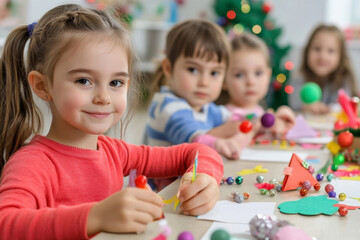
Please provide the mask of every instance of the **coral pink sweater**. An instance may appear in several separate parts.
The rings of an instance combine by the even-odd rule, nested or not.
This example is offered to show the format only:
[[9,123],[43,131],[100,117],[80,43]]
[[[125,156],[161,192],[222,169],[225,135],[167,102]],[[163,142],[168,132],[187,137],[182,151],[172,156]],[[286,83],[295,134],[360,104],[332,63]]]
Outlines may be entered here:
[[183,144],[170,147],[155,147],[131,145],[123,141],[100,135],[98,139],[98,150],[82,149],[61,144],[42,136],[37,136],[27,145],[23,147],[12,156],[6,165],[2,174],[0,189],[0,239],[88,239],[86,231],[87,217],[93,204],[122,189],[123,185],[123,177],[128,175],[131,169],[137,169],[137,174],[142,174],[150,178],[178,176],[192,170],[192,166],[196,151],[199,151],[199,157],[198,172],[210,174],[219,182],[223,174],[222,158],[212,149],[202,144]]

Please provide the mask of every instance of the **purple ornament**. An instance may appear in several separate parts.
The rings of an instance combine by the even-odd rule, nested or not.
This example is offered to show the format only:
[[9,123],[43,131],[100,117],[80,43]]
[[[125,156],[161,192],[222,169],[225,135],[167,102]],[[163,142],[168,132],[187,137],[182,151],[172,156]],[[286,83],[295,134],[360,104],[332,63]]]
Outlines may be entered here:
[[308,170],[310,173],[311,174],[312,174],[314,173],[314,169],[311,165],[310,167],[309,165]]
[[194,240],[194,237],[192,233],[188,231],[185,231],[180,234],[178,236],[177,240]]
[[312,186],[310,182],[307,180],[302,183],[302,187],[308,190],[310,190]]
[[228,177],[226,180],[227,184],[232,185],[234,182],[234,178],[232,177]]
[[330,191],[328,194],[329,197],[331,198],[335,198],[336,196],[336,192],[334,191]]
[[322,181],[324,177],[325,176],[321,173],[318,173],[316,176],[317,181]]
[[269,113],[265,113],[261,118],[261,122],[263,127],[268,128],[272,127],[275,121],[275,118],[273,114]]

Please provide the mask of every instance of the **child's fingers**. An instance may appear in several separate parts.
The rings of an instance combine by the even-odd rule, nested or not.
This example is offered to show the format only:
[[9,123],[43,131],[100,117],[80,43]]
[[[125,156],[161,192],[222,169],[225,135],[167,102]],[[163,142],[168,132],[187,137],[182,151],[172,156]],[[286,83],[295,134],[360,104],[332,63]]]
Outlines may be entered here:
[[144,202],[148,202],[149,203],[157,206],[162,207],[164,206],[163,199],[158,195],[155,192],[143,189],[133,189],[139,191],[136,191],[135,195],[137,199]]
[[211,198],[210,201],[203,205],[196,207],[197,208],[187,209],[183,210],[183,214],[186,215],[190,215],[197,216],[205,213],[211,210],[215,205],[217,200],[214,199],[216,198]]
[[217,186],[216,180],[212,177],[208,176],[210,175],[200,173],[199,175],[198,173],[196,180],[192,183],[186,186],[185,188],[181,189],[179,200],[182,202],[186,201],[195,196],[205,189],[205,188],[209,186],[209,184],[215,184],[213,185]]
[[191,184],[192,180],[192,177],[193,173],[191,172],[187,172],[189,173],[186,173],[182,176],[179,188],[178,189],[178,190],[176,195],[179,199],[180,193],[184,188],[186,188],[187,185]]

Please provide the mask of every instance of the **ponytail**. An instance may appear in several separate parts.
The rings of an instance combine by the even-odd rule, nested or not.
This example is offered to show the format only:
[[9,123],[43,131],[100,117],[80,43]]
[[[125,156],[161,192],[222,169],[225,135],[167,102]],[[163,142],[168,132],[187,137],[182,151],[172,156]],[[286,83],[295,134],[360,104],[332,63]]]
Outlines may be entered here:
[[40,111],[34,102],[31,89],[27,79],[27,70],[25,66],[24,55],[25,46],[30,36],[29,35],[27,26],[20,26],[11,32],[7,38],[3,50],[2,56],[0,60],[0,91],[2,99],[0,102],[0,124],[1,128],[0,145],[1,156],[0,165],[0,175],[5,164],[11,155],[19,149],[31,135],[40,132],[42,125],[42,121]]
[[156,92],[160,91],[160,87],[167,84],[167,80],[163,71],[162,66],[163,65],[159,64],[153,75],[153,80],[150,88],[149,103]]

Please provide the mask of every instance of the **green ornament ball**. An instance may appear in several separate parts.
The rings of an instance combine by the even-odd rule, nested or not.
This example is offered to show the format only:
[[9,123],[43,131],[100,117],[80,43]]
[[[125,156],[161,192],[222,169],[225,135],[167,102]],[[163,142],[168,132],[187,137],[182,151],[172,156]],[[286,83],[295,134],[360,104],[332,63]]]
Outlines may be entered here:
[[300,97],[303,103],[308,104],[310,104],[316,102],[320,100],[322,96],[322,92],[321,89],[318,84],[317,84],[313,82],[307,82],[309,83],[305,83],[301,89],[300,93]]
[[331,173],[327,175],[327,179],[329,182],[334,178],[334,174]]
[[338,165],[337,164],[333,164],[331,167],[332,172],[333,171],[337,171],[338,169]]
[[238,184],[238,185],[242,184],[243,180],[243,177],[239,176],[237,176],[235,180],[236,184]]
[[343,154],[338,154],[334,156],[333,159],[333,163],[337,165],[341,165],[344,164],[345,160],[345,158]]
[[211,236],[211,240],[230,240],[230,234],[226,231],[222,229],[217,229],[219,230],[214,231]]

